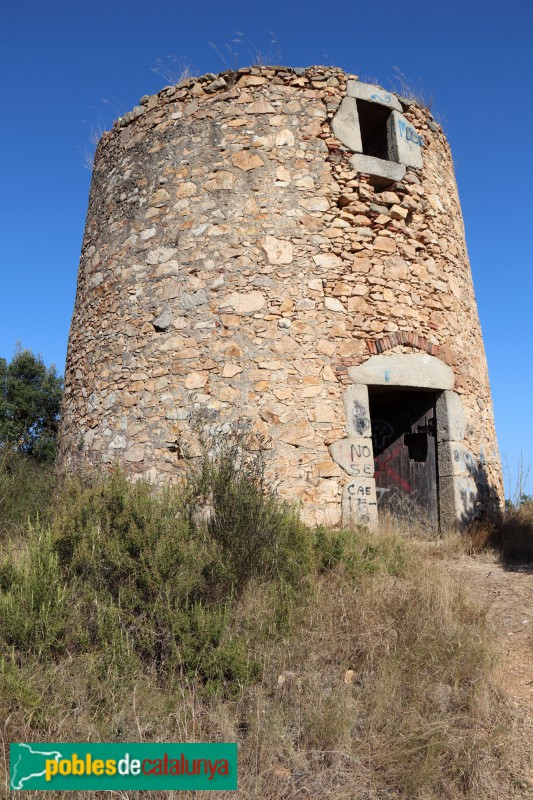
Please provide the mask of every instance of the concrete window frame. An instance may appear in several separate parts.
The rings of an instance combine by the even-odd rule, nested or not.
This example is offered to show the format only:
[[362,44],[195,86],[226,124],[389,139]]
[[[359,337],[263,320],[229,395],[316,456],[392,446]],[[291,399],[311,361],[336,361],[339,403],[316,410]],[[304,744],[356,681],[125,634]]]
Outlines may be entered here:
[[345,392],[346,437],[329,446],[330,457],[351,477],[343,486],[342,507],[342,525],[363,524],[375,529],[378,525],[378,517],[369,396],[369,387],[386,386],[402,389],[432,390],[436,395],[437,467],[439,520],[441,528],[463,527],[474,519],[477,508],[479,483],[481,478],[476,459],[465,446],[466,420],[460,397],[453,389],[455,378],[451,368],[435,356],[424,354],[391,354],[373,356],[361,365],[348,369],[348,376],[353,382]]
[[[332,121],[332,129],[335,137],[355,154],[350,159],[350,163],[356,171],[368,174],[378,182],[384,184],[401,180],[404,176],[407,167],[421,169],[423,165],[422,151],[423,139],[415,130],[411,123],[403,116],[401,104],[397,97],[376,85],[363,83],[353,80],[348,80],[346,93]],[[363,139],[361,133],[360,109],[362,104],[358,101],[375,104],[390,110],[387,125],[387,139],[388,159],[377,158],[363,153]]]

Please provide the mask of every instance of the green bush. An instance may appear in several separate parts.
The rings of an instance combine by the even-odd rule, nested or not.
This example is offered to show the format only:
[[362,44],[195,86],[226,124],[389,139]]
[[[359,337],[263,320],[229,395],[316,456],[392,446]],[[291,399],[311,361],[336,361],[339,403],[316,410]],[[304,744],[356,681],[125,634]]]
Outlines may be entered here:
[[[253,625],[245,636],[235,623],[236,602],[252,581],[277,586],[272,596],[287,597],[312,570],[315,558],[312,533],[300,522],[295,512],[265,487],[262,451],[244,449],[243,440],[221,436],[210,457],[203,457],[180,489],[166,489],[156,494],[147,481],[129,482],[120,471],[86,482],[70,479],[56,493],[50,523],[36,525],[21,563],[9,559],[0,564],[1,637],[5,646],[40,657],[55,657],[64,653],[101,653],[102,667],[133,675],[141,663],[168,679],[180,674],[210,693],[222,689],[230,693],[256,676],[259,668],[249,652]],[[273,607],[272,618],[284,627],[287,618]]]
[[[192,523],[183,492],[167,489],[156,495],[146,482],[129,483],[123,473],[117,472],[86,489],[77,482],[70,482],[63,490],[60,504],[63,510],[54,521],[56,551],[64,574],[76,590],[79,604],[83,607],[86,633],[91,646],[111,648],[115,661],[124,665],[125,656],[151,664],[164,675],[179,673],[195,680],[212,690],[237,680],[247,682],[255,669],[247,664],[243,642],[231,642],[229,631],[234,586],[219,565],[223,562],[218,544],[203,527]],[[218,574],[226,593],[212,584]]]
[[44,520],[48,512],[55,481],[54,470],[52,463],[40,463],[33,459],[23,455],[0,449],[0,541],[18,536],[25,530],[29,521],[34,522],[37,518]]
[[202,453],[199,464],[189,484],[188,504],[193,518],[199,507],[204,509],[208,535],[219,546],[226,576],[226,585],[239,592],[250,579],[259,575],[264,579],[282,579],[293,585],[309,572],[313,561],[312,540],[306,527],[300,520],[295,509],[279,499],[265,481],[265,450],[247,432],[237,431],[213,438],[201,439]]
[[392,575],[402,575],[405,567],[406,552],[399,537],[382,535],[369,538],[368,530],[362,527],[350,529],[331,530],[319,525],[314,532],[314,546],[316,562],[319,571],[324,571],[340,565],[348,574],[351,578],[375,572],[385,572]]
[[[66,653],[85,654],[100,653],[100,668],[134,676],[141,665],[154,671],[165,681],[180,675],[211,693],[221,690],[232,693],[258,675],[253,642],[264,635],[265,625],[273,637],[287,635],[313,574],[341,566],[351,577],[381,569],[386,562],[388,571],[396,572],[401,559],[391,543],[370,544],[365,531],[311,531],[299,520],[295,510],[278,499],[266,484],[264,453],[243,432],[231,433],[207,444],[182,487],[155,492],[146,481],[130,482],[120,470],[85,482],[72,478],[57,490],[50,519],[30,527],[26,549],[20,559],[7,558],[0,562],[0,637],[7,650],[41,659],[60,658]],[[238,602],[249,589],[269,597],[268,612],[259,623],[239,621]]]
[[186,517],[180,495],[167,489],[156,496],[149,484],[143,481],[131,484],[122,472],[115,472],[110,477],[99,480],[95,485],[85,488],[77,481],[69,481],[58,498],[59,511],[54,520],[55,545],[64,572],[72,578],[76,578],[88,589],[119,604],[123,609],[136,613],[166,598],[170,603],[183,602],[203,596],[205,589],[204,571],[212,558],[206,537],[192,530]]
[[63,649],[70,611],[69,594],[59,567],[57,554],[54,550],[51,535],[47,529],[30,529],[28,548],[18,565],[7,562],[0,563],[0,638],[8,648],[15,648],[23,653],[46,654]]

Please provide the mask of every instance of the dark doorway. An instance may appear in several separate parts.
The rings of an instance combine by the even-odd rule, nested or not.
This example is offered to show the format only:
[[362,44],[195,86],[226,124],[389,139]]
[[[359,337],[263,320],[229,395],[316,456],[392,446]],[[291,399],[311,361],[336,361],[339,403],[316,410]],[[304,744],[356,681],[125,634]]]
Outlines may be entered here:
[[411,390],[387,389],[383,387],[369,388],[369,393],[378,511],[387,510],[396,516],[421,518],[434,527],[438,527],[438,497],[436,419],[435,408],[436,395],[432,392]]

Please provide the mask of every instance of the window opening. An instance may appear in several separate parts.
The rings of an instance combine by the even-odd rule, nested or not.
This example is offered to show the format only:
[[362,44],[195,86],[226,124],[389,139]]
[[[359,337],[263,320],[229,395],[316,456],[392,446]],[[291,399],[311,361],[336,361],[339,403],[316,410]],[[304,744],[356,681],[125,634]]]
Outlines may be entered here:
[[363,154],[385,160],[390,160],[388,136],[388,121],[392,110],[377,103],[357,99],[357,104],[362,144]]

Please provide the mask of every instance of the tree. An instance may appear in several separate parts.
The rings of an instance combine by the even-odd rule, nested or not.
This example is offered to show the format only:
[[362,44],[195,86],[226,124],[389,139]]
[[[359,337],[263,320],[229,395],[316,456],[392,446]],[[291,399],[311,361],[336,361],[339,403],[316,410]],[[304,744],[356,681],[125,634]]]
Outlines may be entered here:
[[28,455],[39,461],[50,461],[54,459],[56,450],[56,441],[59,424],[63,382],[54,365],[47,367],[40,356],[35,356],[31,351],[18,347],[10,363],[0,357],[0,450],[10,450]]

